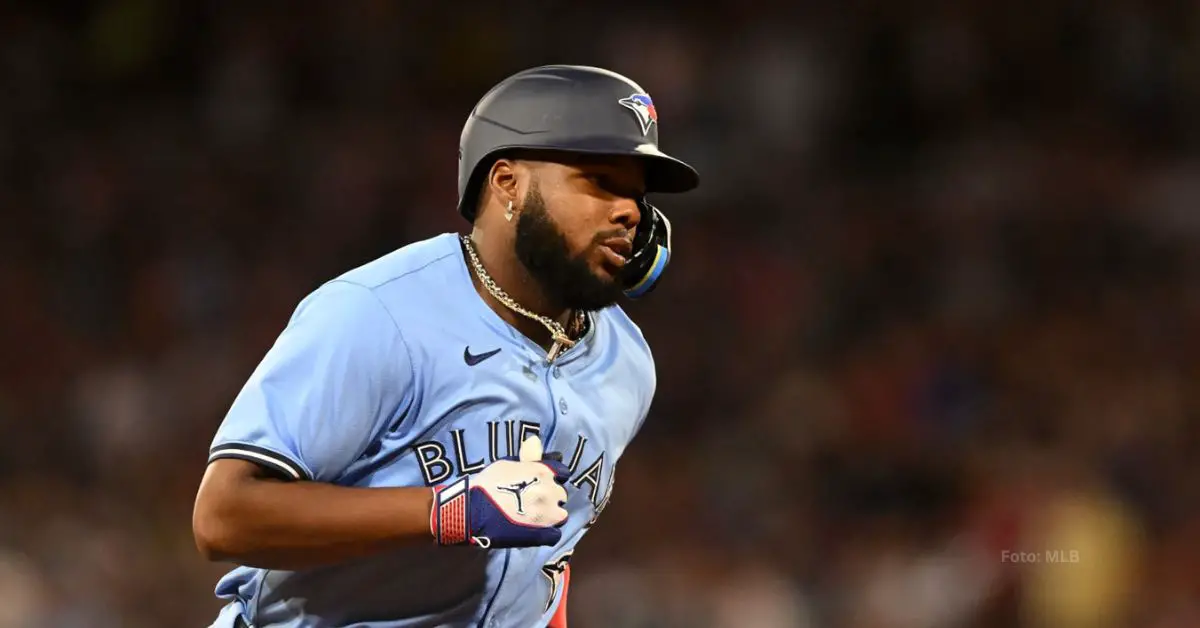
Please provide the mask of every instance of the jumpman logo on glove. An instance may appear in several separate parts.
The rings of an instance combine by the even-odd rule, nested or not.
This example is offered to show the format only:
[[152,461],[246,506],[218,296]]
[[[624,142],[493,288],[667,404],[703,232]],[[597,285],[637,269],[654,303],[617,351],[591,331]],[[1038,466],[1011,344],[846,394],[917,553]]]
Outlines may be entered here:
[[497,490],[513,494],[517,499],[516,513],[525,515],[522,502],[522,496],[526,489],[539,482],[539,478],[536,477],[528,481],[523,481],[516,484],[504,486],[497,486]]

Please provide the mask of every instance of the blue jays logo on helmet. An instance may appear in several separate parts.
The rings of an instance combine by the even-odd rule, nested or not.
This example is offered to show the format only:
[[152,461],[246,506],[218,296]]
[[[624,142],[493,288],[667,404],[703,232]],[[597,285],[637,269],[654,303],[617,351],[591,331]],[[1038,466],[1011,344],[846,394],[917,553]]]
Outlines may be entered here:
[[643,134],[647,134],[651,126],[657,122],[657,115],[655,107],[652,100],[648,94],[640,93],[636,93],[617,101],[622,105],[633,111],[636,115],[642,130]]

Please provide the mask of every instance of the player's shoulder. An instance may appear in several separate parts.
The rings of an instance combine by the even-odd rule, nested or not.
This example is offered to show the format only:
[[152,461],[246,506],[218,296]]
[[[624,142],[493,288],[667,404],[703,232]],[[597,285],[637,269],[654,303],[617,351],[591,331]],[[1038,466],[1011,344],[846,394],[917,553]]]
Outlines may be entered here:
[[613,305],[596,313],[596,319],[599,326],[597,337],[602,339],[602,350],[608,355],[606,359],[612,366],[620,385],[628,387],[629,392],[640,401],[641,415],[643,419],[657,390],[657,371],[653,354],[648,341],[641,329],[620,305]]
[[623,308],[615,304],[597,312],[598,321],[609,329],[620,355],[631,362],[630,366],[640,371],[654,372],[654,358],[649,344],[642,330],[633,320]]
[[461,255],[456,234],[446,233],[409,244],[343,273],[327,281],[307,296],[301,304],[298,311],[320,308],[342,314],[342,320],[362,320],[364,312],[379,312],[374,318],[387,318],[393,326],[403,324],[418,304],[437,306],[437,296],[461,274],[461,260],[455,257]]
[[353,284],[366,288],[395,316],[402,318],[407,314],[426,309],[437,310],[452,305],[459,293],[449,288],[463,281],[464,268],[459,237],[452,233],[445,233],[411,243],[341,274],[331,281]]
[[457,235],[450,233],[444,233],[429,238],[411,243],[341,274],[333,280],[356,284],[377,291],[394,282],[418,282],[424,280],[436,280],[452,270],[454,258],[460,251]]

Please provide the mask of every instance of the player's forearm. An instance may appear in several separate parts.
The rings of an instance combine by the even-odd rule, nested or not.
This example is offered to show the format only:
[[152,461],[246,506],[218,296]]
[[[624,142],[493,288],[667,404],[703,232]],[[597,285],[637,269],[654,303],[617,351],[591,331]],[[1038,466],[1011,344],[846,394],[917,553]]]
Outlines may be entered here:
[[282,482],[250,477],[212,477],[207,473],[196,503],[193,525],[198,547],[208,559],[272,569],[297,569],[335,563],[404,544],[433,542],[429,526],[432,491],[426,488],[350,488],[315,482]]

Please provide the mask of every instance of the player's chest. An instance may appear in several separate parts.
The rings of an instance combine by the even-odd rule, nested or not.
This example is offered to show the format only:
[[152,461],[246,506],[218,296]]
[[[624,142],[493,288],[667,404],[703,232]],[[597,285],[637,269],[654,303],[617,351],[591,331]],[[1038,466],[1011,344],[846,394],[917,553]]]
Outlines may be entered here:
[[466,346],[461,355],[444,355],[430,362],[422,375],[421,392],[407,417],[388,434],[380,455],[371,472],[379,484],[395,483],[434,485],[477,472],[500,458],[517,455],[520,442],[534,434],[539,435],[547,452],[558,452],[571,470],[571,483],[586,500],[597,506],[603,499],[616,462],[633,436],[643,408],[620,369],[573,359],[552,366],[533,353],[507,347]]

